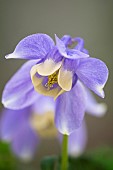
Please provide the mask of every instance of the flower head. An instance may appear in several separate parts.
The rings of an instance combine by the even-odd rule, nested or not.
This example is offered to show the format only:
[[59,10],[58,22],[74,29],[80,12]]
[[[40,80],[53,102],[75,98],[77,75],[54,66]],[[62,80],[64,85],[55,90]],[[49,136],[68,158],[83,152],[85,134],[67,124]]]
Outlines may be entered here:
[[[30,61],[26,62],[22,67],[9,81],[6,85],[3,92],[2,102],[4,106],[10,109],[22,109],[31,105],[39,98],[41,94],[48,96],[54,97],[56,99],[55,103],[56,107],[55,112],[55,122],[56,126],[61,133],[69,135],[81,126],[84,115],[86,108],[86,92],[85,87],[87,87],[100,96],[104,98],[103,88],[107,80],[108,76],[108,70],[106,65],[101,60],[89,57],[88,51],[84,47],[84,40],[78,37],[76,38],[72,38],[68,35],[63,36],[60,40],[57,36],[55,36],[56,44],[53,41],[48,35],[44,34],[34,34],[23,39],[16,47],[13,53],[6,56],[6,58],[18,58],[29,59]],[[77,45],[73,48],[68,48],[74,43],[72,42],[77,42]]]
[[[97,94],[102,97],[104,97],[104,95],[103,88],[107,80],[108,76],[108,70],[105,64],[101,61],[97,59],[89,57],[88,51],[84,49],[84,43],[83,39],[79,38],[72,38],[69,36],[65,36],[60,39],[55,35],[56,42],[56,46],[53,41],[48,35],[44,34],[35,34],[30,36],[29,36],[20,41],[19,43],[16,47],[13,53],[6,56],[6,58],[20,58],[24,59],[35,60],[33,66],[32,64],[31,71],[30,70],[32,82],[36,91],[44,95],[51,96],[55,97],[56,98],[61,94],[66,91],[70,91],[77,81],[79,79],[89,88]],[[67,46],[72,45],[73,41],[79,43],[74,47],[76,48],[71,49]]]
[[[2,113],[2,116],[0,122],[0,137],[3,141],[10,142],[12,150],[17,156],[25,160],[30,160],[33,156],[40,142],[40,138],[57,136],[57,130],[54,125],[54,104],[53,99],[46,97],[40,97],[37,101],[37,102],[30,106],[20,110],[16,110],[4,109]],[[38,101],[38,106],[37,104]]]

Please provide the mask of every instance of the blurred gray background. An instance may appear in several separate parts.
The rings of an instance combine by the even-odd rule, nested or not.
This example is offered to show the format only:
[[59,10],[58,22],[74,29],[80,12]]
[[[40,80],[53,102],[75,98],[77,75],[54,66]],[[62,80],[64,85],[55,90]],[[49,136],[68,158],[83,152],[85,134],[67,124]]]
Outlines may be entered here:
[[[6,83],[15,72],[25,61],[21,60],[8,60],[4,59],[5,55],[12,52],[17,44],[20,40],[28,35],[35,33],[46,33],[53,38],[55,33],[60,37],[65,34],[69,34],[74,37],[79,36],[84,38],[85,42],[85,46],[89,51],[91,56],[103,60],[107,65],[109,69],[110,73],[109,80],[106,85],[105,90],[106,96],[104,100],[96,97],[99,102],[105,102],[108,106],[108,110],[106,115],[102,118],[97,118],[86,115],[86,120],[88,128],[88,132],[89,138],[86,150],[97,147],[102,146],[113,146],[113,89],[112,91],[113,85],[113,47],[113,0],[56,0],[58,1],[52,0],[0,0],[0,97],[3,89]],[[48,140],[42,142],[37,156],[41,158],[46,152],[46,154],[53,153],[53,154],[60,153],[60,146],[56,140]]]

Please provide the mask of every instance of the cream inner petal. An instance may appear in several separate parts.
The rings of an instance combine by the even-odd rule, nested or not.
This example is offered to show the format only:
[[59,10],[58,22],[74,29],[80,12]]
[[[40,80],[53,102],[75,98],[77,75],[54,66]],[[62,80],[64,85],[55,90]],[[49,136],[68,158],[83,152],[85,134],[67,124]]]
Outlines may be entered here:
[[57,63],[56,63],[51,59],[46,59],[45,62],[42,63],[37,65],[37,71],[40,75],[45,76],[47,76],[52,74],[56,71],[61,67],[62,61]]
[[37,72],[37,65],[34,65],[31,69],[30,73],[32,82],[34,86],[35,87],[41,84],[43,80],[42,76],[41,78],[39,78],[35,75]]
[[46,96],[50,96],[55,98],[55,99],[61,94],[65,91],[63,90],[59,87],[59,86],[53,89],[49,90],[48,91],[47,87],[42,84],[44,77],[38,77],[36,76],[37,70],[37,65],[36,65],[32,67],[30,72],[31,78],[35,91]]
[[32,128],[34,128],[34,130],[36,130],[41,137],[55,137],[57,134],[57,129],[55,128],[54,121],[54,113],[51,111],[49,111],[43,114],[32,114],[30,121]]
[[73,73],[70,71],[66,70],[61,67],[58,74],[58,83],[61,88],[66,91],[70,91],[72,87],[72,83]]
[[65,92],[63,89],[61,89],[58,94],[54,97],[54,100],[56,100],[58,96],[59,96]]

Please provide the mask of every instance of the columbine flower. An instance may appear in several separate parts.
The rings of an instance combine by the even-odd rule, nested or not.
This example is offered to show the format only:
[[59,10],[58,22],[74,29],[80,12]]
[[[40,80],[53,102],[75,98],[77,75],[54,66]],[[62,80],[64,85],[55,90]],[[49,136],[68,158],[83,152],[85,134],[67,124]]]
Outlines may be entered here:
[[41,97],[37,100],[38,101],[31,106],[20,110],[14,110],[4,109],[2,114],[3,114],[0,121],[0,138],[5,141],[11,143],[11,147],[13,152],[19,157],[25,160],[30,160],[33,156],[36,150],[37,146],[40,142],[40,137],[51,137],[56,136],[57,132],[57,131],[54,125],[54,103],[52,99],[47,97]]
[[[40,97],[32,106],[19,110],[11,110],[5,109],[2,114],[2,116],[0,122],[0,137],[3,141],[10,142],[12,150],[16,155],[22,159],[27,160],[28,160],[32,159],[40,142],[40,138],[57,137],[61,142],[61,134],[59,134],[54,125],[54,114],[55,104],[52,98],[44,97]],[[74,156],[78,156],[82,154],[85,149],[87,142],[87,132],[85,122],[83,122],[81,127],[76,130],[69,136],[68,151],[69,155]],[[101,116],[105,114],[106,110],[106,105],[104,104],[98,104],[92,95],[88,91],[87,93],[87,109],[86,107],[87,112],[93,115],[97,116]]]
[[[101,61],[97,59],[89,57],[89,56],[84,49],[84,44],[83,40],[79,38],[71,39],[70,36],[64,36],[61,40],[56,36],[55,35],[56,41],[56,46],[54,43],[52,39],[48,36],[44,34],[36,34],[29,36],[24,39],[21,41],[19,43],[16,47],[13,53],[6,56],[6,58],[20,58],[24,59],[35,60],[32,66],[31,71],[31,77],[35,90],[42,94],[56,97],[65,91],[70,91],[75,84],[78,78],[89,88],[102,97],[104,97],[103,88],[107,80],[108,74],[108,70],[105,64]],[[72,44],[75,40],[76,41],[78,42],[77,46],[73,49],[69,49],[68,46]],[[25,68],[25,72],[27,72],[27,68]]]
[[[5,107],[12,109],[21,109],[30,105],[36,101],[37,96],[33,94],[35,93],[34,89],[41,94],[57,98],[56,103],[55,120],[56,126],[61,133],[68,135],[81,125],[83,119],[86,106],[85,101],[86,100],[84,88],[80,81],[86,86],[100,96],[104,98],[103,88],[107,80],[108,76],[108,70],[105,64],[101,60],[89,57],[88,52],[84,47],[84,41],[80,38],[72,38],[69,36],[65,36],[60,40],[56,35],[56,46],[50,37],[44,34],[34,34],[23,39],[16,47],[13,53],[5,57],[8,58],[18,58],[29,59],[32,61],[28,61],[12,78],[7,84],[5,88],[3,93],[2,102]],[[69,49],[69,46],[76,40],[78,44],[73,49]],[[30,82],[32,78],[32,83]]]

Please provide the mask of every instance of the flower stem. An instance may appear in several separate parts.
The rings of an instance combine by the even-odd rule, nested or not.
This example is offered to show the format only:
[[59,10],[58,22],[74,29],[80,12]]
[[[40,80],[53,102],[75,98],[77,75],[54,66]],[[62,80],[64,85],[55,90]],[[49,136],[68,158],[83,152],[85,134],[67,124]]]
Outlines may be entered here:
[[67,170],[68,164],[68,135],[63,135],[62,149],[62,155],[61,166],[61,170]]

